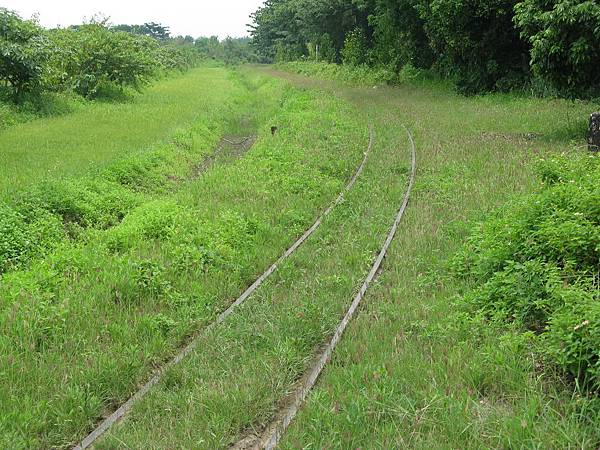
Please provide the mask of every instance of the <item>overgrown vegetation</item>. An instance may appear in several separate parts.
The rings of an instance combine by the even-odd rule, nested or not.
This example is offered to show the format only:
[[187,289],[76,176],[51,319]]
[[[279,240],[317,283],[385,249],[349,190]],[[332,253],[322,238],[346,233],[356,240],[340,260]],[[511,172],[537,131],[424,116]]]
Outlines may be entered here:
[[123,423],[113,428],[97,446],[102,449],[148,447],[162,448],[185,447],[227,448],[244,438],[252,439],[278,413],[287,394],[305,372],[311,358],[337,325],[379,247],[404,192],[409,159],[405,123],[414,132],[418,151],[418,175],[410,205],[377,283],[373,286],[317,386],[281,446],[285,448],[427,448],[595,447],[600,440],[597,425],[600,409],[592,396],[581,395],[533,349],[531,332],[522,333],[515,325],[491,320],[466,308],[458,296],[477,282],[452,276],[446,264],[466,240],[471,224],[511,196],[528,195],[538,187],[532,167],[542,154],[549,158],[581,137],[587,103],[525,98],[504,94],[465,98],[426,82],[373,89],[371,78],[361,87],[362,70],[352,76],[348,67],[314,63],[332,78],[346,77],[352,86],[274,72],[308,89],[313,88],[349,99],[374,122],[377,138],[374,151],[358,183],[312,238],[253,296],[223,324],[204,336],[197,350],[169,372]]
[[[376,286],[371,288],[361,313],[355,318],[324,374],[282,442],[281,448],[517,448],[597,448],[600,438],[597,425],[600,415],[597,384],[598,338],[596,330],[598,294],[598,159],[581,148],[590,103],[526,98],[505,93],[467,98],[452,94],[437,82],[422,81],[374,89],[369,79],[364,87],[343,85],[278,73],[304,86],[317,86],[358,103],[388,130],[403,122],[414,132],[418,153],[418,174],[411,203]],[[134,417],[134,424],[117,435],[130,445],[141,439],[143,422]],[[265,416],[258,411],[239,428],[260,428]],[[314,75],[314,64],[291,63]],[[179,398],[166,388],[155,399]],[[472,236],[472,224],[491,216]],[[252,393],[235,393],[251,403]],[[508,199],[513,200],[494,214],[494,205],[505,205]],[[155,417],[141,409],[138,416]]]
[[216,37],[195,39],[190,36],[171,36],[169,28],[152,22],[140,25],[111,25],[107,18],[95,17],[87,23],[71,27],[45,30],[33,20],[25,20],[12,11],[0,7],[0,81],[5,84],[0,89],[0,127],[5,127],[37,117],[60,114],[74,110],[81,101],[77,98],[120,100],[128,97],[128,91],[137,90],[171,72],[183,72],[205,61],[217,61],[230,65],[259,61],[246,38],[220,40]]
[[113,86],[119,89],[126,87],[139,87],[164,69],[184,69],[195,63],[192,55],[174,47],[164,47],[157,38],[112,29],[105,20],[93,19],[90,23],[65,29],[45,30],[31,20],[23,20],[14,12],[0,8],[0,23],[3,64],[0,68],[0,78],[6,81],[11,89],[15,100],[20,101],[24,93],[39,91],[74,91],[86,97],[95,97],[103,85]]
[[[311,223],[318,212],[335,196],[362,156],[367,130],[342,102],[320,94],[302,93],[256,75],[236,73],[225,77],[226,70],[216,69],[226,82],[207,84],[206,105],[192,124],[173,134],[169,142],[113,160],[104,167],[76,180],[66,177],[28,188],[2,207],[0,310],[0,364],[3,368],[0,395],[0,446],[15,448],[68,447],[114,405],[124,400],[158,363],[169,357],[191,334],[208,323]],[[252,151],[242,159],[220,164],[204,174],[200,161],[216,147],[224,133],[233,140],[255,133],[260,136]],[[275,138],[270,132],[272,122],[280,126]]]
[[539,95],[556,94],[572,97],[587,97],[599,95],[598,75],[593,63],[598,57],[600,47],[597,27],[600,8],[595,2],[584,0],[558,1],[478,0],[469,2],[453,0],[371,0],[365,1],[341,0],[333,2],[324,0],[270,0],[253,15],[253,44],[263,56],[279,62],[303,59],[347,64],[353,66],[364,65],[397,73],[406,65],[431,70],[454,81],[459,91],[468,94],[490,91],[526,90]]
[[[410,205],[380,274],[323,376],[282,446],[286,448],[417,448],[599,447],[600,403],[600,164],[597,157],[578,150],[592,103],[500,93],[466,98],[446,89],[451,81],[463,94],[526,89],[535,94],[590,97],[598,94],[598,6],[592,1],[493,0],[269,0],[254,15],[253,39],[173,37],[167,27],[156,23],[111,25],[104,19],[51,31],[0,8],[1,127],[0,140],[0,448],[69,448],[221,312],[280,255],[338,193],[364,154],[369,122],[375,130],[375,144],[362,176],[318,230],[228,321],[203,334],[201,344],[136,406],[131,416],[98,443],[98,448],[222,448],[260,432],[274,415],[324,340],[332,334],[379,248],[405,190],[410,165],[405,125],[413,132],[418,148],[418,175]],[[309,79],[264,68],[238,69],[222,66],[276,60],[284,70],[346,83]],[[284,76],[304,89],[296,89],[271,76]],[[71,113],[30,122],[30,118]]]
[[600,313],[600,190],[598,183],[600,176],[600,164],[597,156],[570,156],[554,157],[540,163],[540,174],[543,186],[540,192],[508,205],[494,218],[480,226],[454,263],[456,270],[479,286],[464,297],[465,301],[491,321],[512,324],[513,328],[524,333],[532,332],[539,349],[549,363],[558,367],[575,380],[580,388],[594,392],[600,390],[600,360],[598,352]]

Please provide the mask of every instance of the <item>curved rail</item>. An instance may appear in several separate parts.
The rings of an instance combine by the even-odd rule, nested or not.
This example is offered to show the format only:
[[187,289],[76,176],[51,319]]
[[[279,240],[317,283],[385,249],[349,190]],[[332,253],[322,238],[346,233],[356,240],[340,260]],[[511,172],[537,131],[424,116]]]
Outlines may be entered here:
[[408,204],[416,176],[417,165],[416,160],[416,150],[412,133],[405,127],[411,147],[412,159],[412,168],[408,187],[401,206],[384,244],[361,288],[355,297],[346,314],[336,329],[334,335],[324,348],[299,384],[292,396],[289,403],[280,413],[266,430],[258,442],[253,448],[270,450],[276,447],[284,435],[292,421],[299,411],[323,370],[330,360],[333,352],[371,284],[378,275],[384,259],[395,236]]
[[107,431],[116,423],[122,419],[132,408],[139,401],[161,380],[167,370],[178,364],[197,347],[203,335],[222,322],[233,313],[235,309],[246,301],[271,274],[275,272],[280,264],[290,256],[318,229],[322,222],[344,199],[345,194],[352,188],[363,171],[373,146],[375,137],[373,126],[369,124],[369,138],[368,147],[361,163],[351,179],[332,204],[320,215],[312,226],[274,263],[228,308],[219,315],[216,320],[205,328],[185,347],[174,357],[164,365],[120,407],[104,420],[72,450],[85,450],[91,446]]

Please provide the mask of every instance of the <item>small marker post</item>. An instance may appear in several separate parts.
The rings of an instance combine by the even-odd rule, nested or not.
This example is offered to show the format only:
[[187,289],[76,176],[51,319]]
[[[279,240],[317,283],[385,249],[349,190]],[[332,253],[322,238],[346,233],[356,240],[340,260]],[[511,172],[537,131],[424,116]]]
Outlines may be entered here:
[[592,152],[596,152],[600,151],[600,112],[591,113],[588,131],[588,149]]

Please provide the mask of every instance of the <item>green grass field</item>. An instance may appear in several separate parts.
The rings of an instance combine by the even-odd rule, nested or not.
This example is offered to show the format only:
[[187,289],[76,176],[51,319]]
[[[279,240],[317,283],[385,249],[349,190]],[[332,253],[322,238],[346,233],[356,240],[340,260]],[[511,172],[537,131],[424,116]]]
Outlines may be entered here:
[[132,152],[144,150],[172,136],[178,128],[187,128],[200,117],[202,112],[212,109],[225,102],[235,87],[225,69],[197,69],[153,85],[141,95],[137,95],[123,103],[106,103],[100,102],[80,108],[75,113],[18,124],[1,132],[0,139],[0,198],[40,180],[82,175],[96,168],[101,168],[114,159]]
[[[498,95],[464,98],[433,82],[415,82],[396,87],[348,85],[261,67],[236,69],[202,68],[161,82],[124,104],[88,104],[72,114],[20,124],[0,132],[2,194],[12,219],[0,222],[10,240],[0,240],[0,252],[13,258],[0,266],[0,448],[68,448],[77,443],[192,337],[203,330],[307,228],[346,184],[367,150],[369,124],[375,129],[375,146],[359,181],[311,238],[226,322],[202,335],[199,346],[98,442],[94,448],[226,448],[259,435],[273,418],[323,342],[330,337],[376,257],[406,190],[411,156],[405,126],[415,134],[419,170],[411,203],[379,276],[308,401],[283,440],[281,448],[596,448],[599,444],[597,397],[583,395],[563,376],[547,368],[519,333],[469,319],[456,300],[473,286],[451,275],[448,262],[462,247],[473,225],[509,200],[539,190],[536,161],[562,152],[581,153],[589,104]],[[255,145],[242,151],[226,144],[251,136]]]

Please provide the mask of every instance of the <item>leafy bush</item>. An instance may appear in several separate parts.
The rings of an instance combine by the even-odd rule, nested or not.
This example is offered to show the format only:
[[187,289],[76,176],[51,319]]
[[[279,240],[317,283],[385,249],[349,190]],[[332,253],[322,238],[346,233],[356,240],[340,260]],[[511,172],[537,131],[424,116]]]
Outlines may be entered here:
[[5,205],[0,205],[0,272],[2,272],[15,263],[30,251],[30,243],[26,231],[26,226],[22,217],[17,212]]
[[293,71],[300,74],[320,77],[327,79],[342,81],[361,85],[368,84],[373,85],[394,83],[397,79],[397,75],[391,70],[384,68],[371,68],[365,65],[354,67],[346,65],[331,64],[322,62],[291,62],[279,65],[284,69]]
[[41,253],[54,245],[63,238],[63,231],[60,221],[51,215],[39,210],[30,210],[30,217],[25,216],[15,209],[7,205],[0,203],[0,274],[6,271],[17,267],[33,255]]
[[158,63],[163,70],[171,70],[184,71],[195,65],[198,58],[196,51],[192,48],[182,48],[171,45],[161,45],[156,50]]
[[539,171],[543,186],[540,192],[509,205],[488,221],[478,227],[454,262],[455,273],[474,280],[479,286],[464,296],[466,302],[494,322],[511,323],[524,332],[532,331],[538,334],[543,345],[541,350],[553,363],[588,387],[600,388],[600,371],[598,339],[598,326],[600,298],[599,284],[600,250],[600,163],[597,157],[583,156],[576,157],[560,157],[540,162]]
[[522,38],[531,44],[531,61],[534,72],[550,82],[561,92],[569,96],[583,96],[598,95],[600,91],[600,74],[597,68],[597,62],[600,58],[600,6],[598,2],[586,0],[570,0],[564,1],[550,0],[526,0],[516,5],[515,23],[520,30]]
[[357,28],[348,34],[347,34],[342,51],[342,59],[344,63],[354,66],[358,66],[367,63],[368,57],[366,38],[361,28]]
[[140,200],[134,194],[120,185],[99,179],[56,181],[42,183],[23,195],[19,201],[18,207],[22,214],[33,218],[33,211],[37,212],[44,210],[58,217],[65,224],[75,224],[81,227],[93,227],[101,229],[110,227],[120,222],[123,218]]
[[95,97],[103,85],[109,84],[122,88],[127,86],[137,88],[148,82],[154,74],[159,63],[157,55],[158,42],[151,38],[118,31],[112,31],[101,23],[91,23],[74,28],[54,30],[48,34],[52,44],[52,48],[49,73],[47,79],[47,84],[56,89],[69,88],[86,97]]
[[600,391],[600,303],[597,292],[597,287],[586,285],[583,289],[572,290],[563,307],[552,316],[547,330],[542,337],[546,355],[568,373],[581,382],[583,387],[596,392]]
[[135,277],[135,281],[138,288],[154,297],[159,297],[172,290],[172,286],[164,277],[164,270],[160,265],[153,261],[149,260],[145,260],[135,264],[135,269],[136,273]]
[[20,100],[23,93],[34,89],[40,85],[47,53],[42,30],[37,24],[31,21],[23,20],[15,13],[4,8],[0,8],[0,79],[9,83],[12,87],[15,100]]

